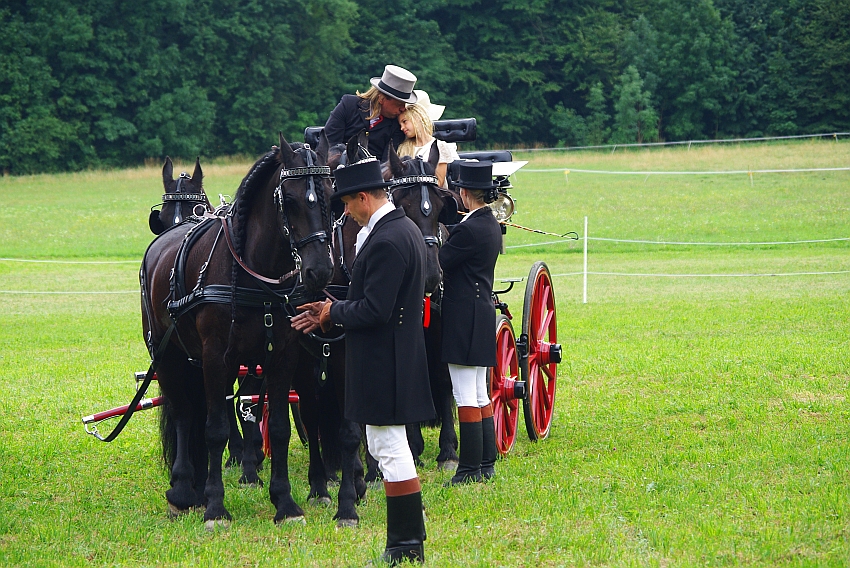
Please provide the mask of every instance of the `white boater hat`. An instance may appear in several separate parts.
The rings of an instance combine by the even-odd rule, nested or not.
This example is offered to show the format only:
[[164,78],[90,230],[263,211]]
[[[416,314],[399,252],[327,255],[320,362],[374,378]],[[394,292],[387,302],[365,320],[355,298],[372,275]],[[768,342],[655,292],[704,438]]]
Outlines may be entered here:
[[417,96],[413,92],[413,88],[417,79],[415,75],[403,68],[393,65],[387,65],[382,76],[383,77],[372,77],[369,82],[381,92],[393,98],[406,103],[412,104],[417,102]]
[[422,107],[427,113],[432,122],[440,119],[445,109],[445,105],[438,105],[431,103],[428,93],[422,90],[414,90],[413,93],[417,96],[418,100],[416,104]]

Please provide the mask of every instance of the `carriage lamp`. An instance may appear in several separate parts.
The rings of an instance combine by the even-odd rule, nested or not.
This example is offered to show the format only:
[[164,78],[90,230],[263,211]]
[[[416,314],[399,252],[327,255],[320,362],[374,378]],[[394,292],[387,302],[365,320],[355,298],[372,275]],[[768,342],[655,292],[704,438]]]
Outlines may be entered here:
[[500,222],[509,220],[515,211],[515,202],[508,193],[499,191],[496,200],[489,204],[494,216]]

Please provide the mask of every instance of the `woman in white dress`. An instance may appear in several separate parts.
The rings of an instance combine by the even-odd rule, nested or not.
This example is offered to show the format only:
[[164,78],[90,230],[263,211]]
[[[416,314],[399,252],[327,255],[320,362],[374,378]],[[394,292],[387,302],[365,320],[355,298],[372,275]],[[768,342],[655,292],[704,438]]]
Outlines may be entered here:
[[433,138],[433,121],[438,119],[444,109],[441,105],[430,105],[429,96],[423,91],[416,91],[419,101],[415,104],[408,104],[405,111],[399,115],[398,121],[406,138],[400,145],[398,149],[398,156],[404,156],[419,157],[427,160],[432,146],[436,142],[440,156],[436,174],[441,187],[447,188],[446,178],[447,164],[459,158],[455,143],[447,143]]

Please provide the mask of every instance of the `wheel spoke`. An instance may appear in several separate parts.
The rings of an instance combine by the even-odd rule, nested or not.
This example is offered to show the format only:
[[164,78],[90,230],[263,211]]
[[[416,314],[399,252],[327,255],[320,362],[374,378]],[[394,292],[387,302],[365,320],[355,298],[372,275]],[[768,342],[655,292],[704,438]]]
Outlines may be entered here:
[[537,339],[541,341],[545,340],[546,335],[550,330],[550,329],[555,312],[552,310],[547,309],[544,315],[543,320],[544,320],[539,330],[538,329]]

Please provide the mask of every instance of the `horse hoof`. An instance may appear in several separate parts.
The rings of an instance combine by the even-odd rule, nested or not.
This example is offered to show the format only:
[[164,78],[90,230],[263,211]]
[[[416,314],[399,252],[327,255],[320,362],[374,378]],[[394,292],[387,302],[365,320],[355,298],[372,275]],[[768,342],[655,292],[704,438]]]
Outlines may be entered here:
[[212,520],[205,521],[205,529],[209,532],[213,532],[218,529],[222,529],[224,530],[229,529],[231,522],[225,519],[214,519]]
[[438,470],[447,471],[456,471],[459,463],[460,462],[452,460],[448,460],[444,462],[438,462]]
[[262,488],[263,484],[262,480],[253,481],[249,481],[241,479],[240,478],[239,483],[242,487],[255,488]]
[[295,517],[287,517],[280,521],[276,521],[276,524],[280,525],[281,524],[298,524],[307,525],[305,517],[302,515]]
[[172,503],[168,502],[168,514],[169,518],[175,519],[181,516],[189,513],[189,509],[180,509],[175,506]]
[[322,496],[324,497],[312,497],[308,499],[307,504],[313,506],[328,506],[332,505],[332,499],[329,497]]
[[336,524],[337,528],[357,528],[359,525],[359,519],[338,519]]

